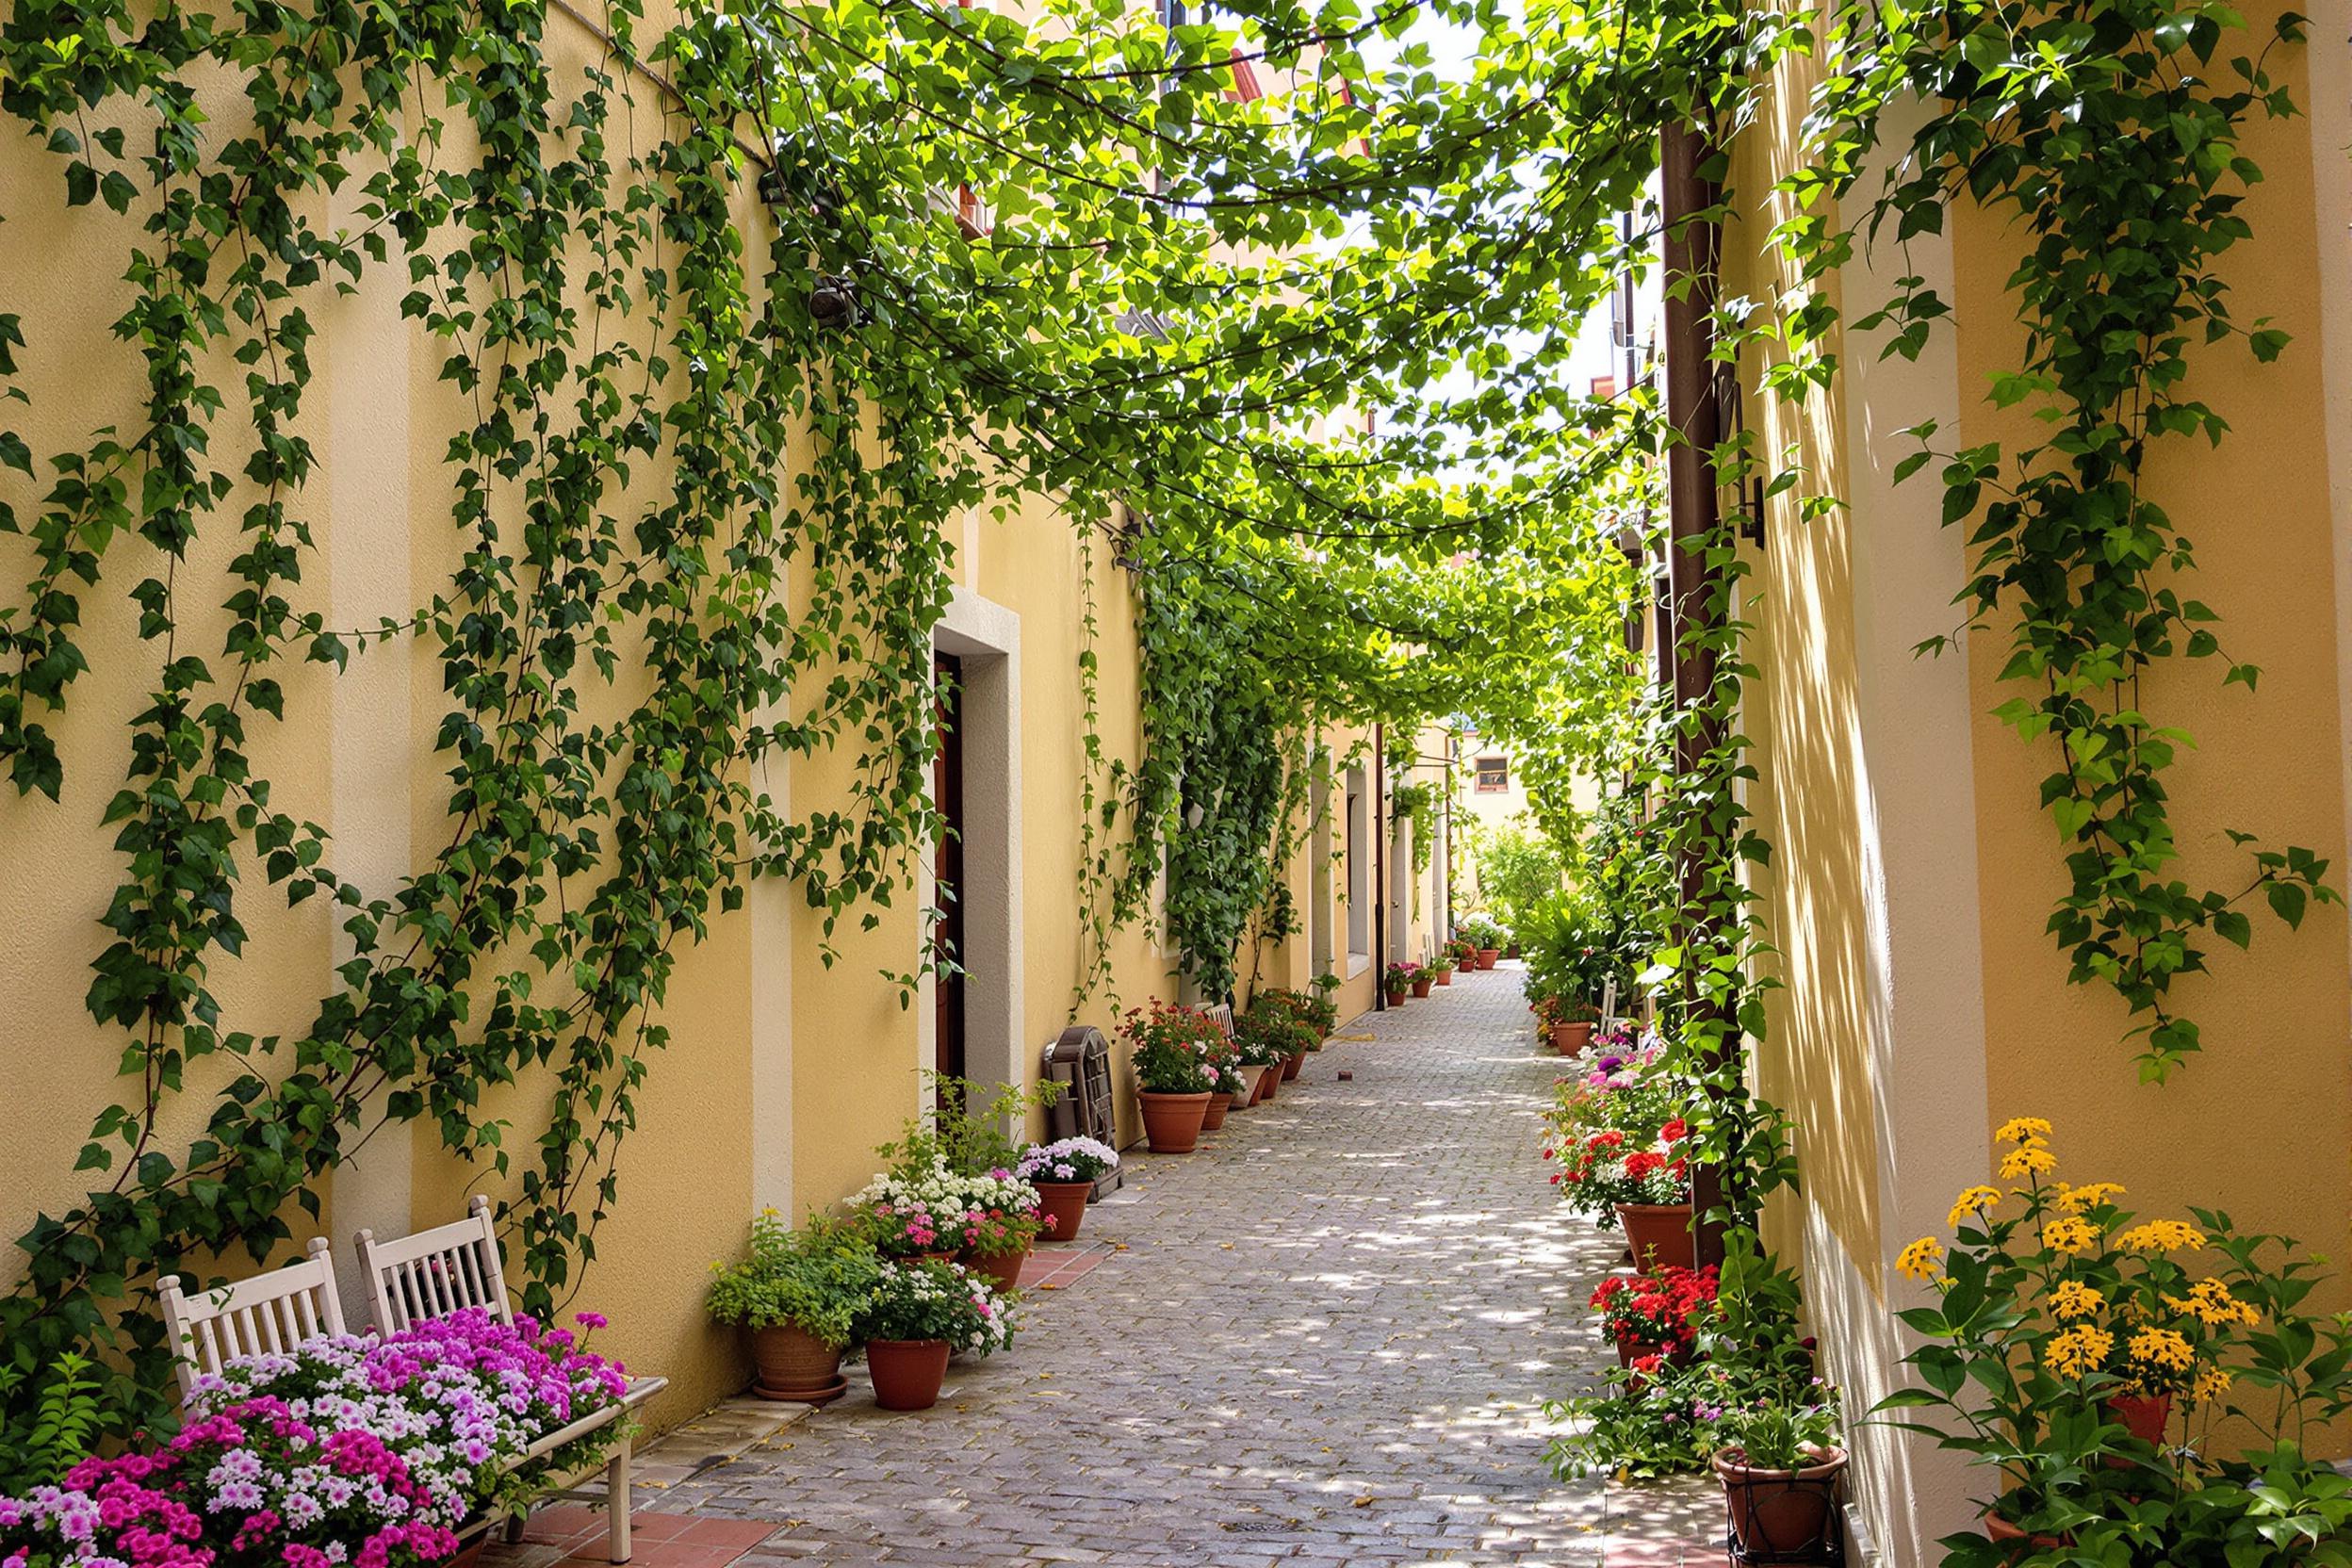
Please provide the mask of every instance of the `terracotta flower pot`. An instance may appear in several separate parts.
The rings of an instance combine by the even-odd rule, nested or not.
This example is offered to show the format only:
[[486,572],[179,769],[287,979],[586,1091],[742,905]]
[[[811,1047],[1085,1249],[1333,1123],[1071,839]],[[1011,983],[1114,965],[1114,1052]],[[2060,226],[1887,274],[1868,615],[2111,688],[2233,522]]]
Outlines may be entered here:
[[840,1393],[842,1348],[828,1346],[795,1325],[782,1324],[752,1330],[751,1346],[756,1368],[754,1393],[764,1398],[816,1403]]
[[1836,1533],[1838,1483],[1849,1461],[1843,1449],[1816,1450],[1818,1462],[1793,1471],[1749,1468],[1743,1450],[1731,1446],[1713,1455],[1712,1467],[1724,1488],[1736,1554],[1748,1560],[1829,1562],[1828,1553]]
[[1483,948],[1478,952],[1478,967],[1482,971],[1491,971],[1494,969],[1501,956],[1500,949]]
[[1674,1205],[1619,1204],[1614,1206],[1638,1268],[1646,1269],[1681,1264],[1687,1266],[1692,1255],[1692,1205],[1687,1202]]
[[1045,1233],[1047,1239],[1055,1243],[1069,1242],[1078,1235],[1093,1188],[1092,1182],[1036,1182],[1032,1184],[1039,1195],[1041,1212],[1055,1222]]
[[1213,1092],[1203,1116],[1202,1131],[1212,1131],[1222,1127],[1234,1098],[1230,1092]]
[[944,1340],[906,1341],[874,1340],[865,1347],[868,1365],[878,1407],[894,1411],[921,1411],[937,1404],[949,1359],[951,1346]]
[[1431,993],[1432,978],[1426,976],[1412,982],[1412,995],[1417,999],[1427,999]]
[[1388,1005],[1393,1008],[1402,1006],[1407,999],[1408,992],[1404,990],[1391,990],[1384,993]]
[[1563,1054],[1578,1054],[1588,1049],[1597,1023],[1591,1021],[1556,1022],[1552,1027],[1554,1046]]
[[1302,1051],[1292,1054],[1285,1059],[1281,1075],[1284,1082],[1296,1080],[1303,1067],[1306,1054]]
[[1278,1098],[1283,1075],[1283,1064],[1278,1063],[1260,1070],[1262,1074],[1262,1100],[1270,1102]]
[[1211,1096],[1203,1091],[1190,1094],[1164,1094],[1144,1092],[1137,1095],[1151,1152],[1161,1153],[1186,1153],[1194,1151]]
[[965,1264],[972,1272],[988,1281],[999,1290],[1016,1289],[1022,1266],[1032,1250],[1025,1246],[1015,1251],[987,1256],[972,1255]]
[[2112,1396],[2104,1401],[2104,1411],[2107,1416],[2125,1427],[2132,1436],[2152,1446],[2163,1446],[2172,1408],[2172,1396],[2169,1392],[2145,1396],[2122,1395]]
[[2029,1533],[1996,1513],[1988,1511],[1983,1516],[1983,1524],[1989,1541],[2011,1548],[2009,1554],[2013,1559],[2024,1556],[2029,1551],[2040,1551],[2060,1548],[2071,1544],[2068,1538]]
[[1442,969],[1434,972],[1433,978],[1436,985],[1442,987],[1451,987],[1454,972],[1452,969]]

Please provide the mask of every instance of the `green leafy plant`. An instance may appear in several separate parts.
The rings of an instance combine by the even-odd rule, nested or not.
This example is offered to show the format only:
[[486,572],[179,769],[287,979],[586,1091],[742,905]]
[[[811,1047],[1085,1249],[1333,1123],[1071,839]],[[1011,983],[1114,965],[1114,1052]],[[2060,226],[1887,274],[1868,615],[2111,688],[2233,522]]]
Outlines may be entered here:
[[711,1319],[757,1329],[789,1324],[833,1348],[848,1345],[882,1278],[882,1263],[863,1227],[855,1221],[811,1217],[800,1231],[788,1228],[771,1209],[753,1219],[747,1256],[731,1266],[712,1265],[715,1275],[705,1299]]
[[1222,1086],[1220,1065],[1231,1056],[1232,1046],[1217,1021],[1199,1010],[1153,1000],[1147,1008],[1130,1009],[1121,1029],[1133,1046],[1131,1062],[1142,1093],[1188,1094],[1214,1092]]

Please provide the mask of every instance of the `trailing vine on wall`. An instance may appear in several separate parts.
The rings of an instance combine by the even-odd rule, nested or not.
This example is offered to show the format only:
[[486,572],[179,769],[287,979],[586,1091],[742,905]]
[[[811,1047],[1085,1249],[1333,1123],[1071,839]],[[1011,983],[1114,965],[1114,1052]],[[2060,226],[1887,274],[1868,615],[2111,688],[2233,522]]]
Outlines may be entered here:
[[[2039,797],[2057,829],[2068,883],[2048,923],[2076,983],[2110,987],[2136,1016],[2142,1078],[2161,1080],[2200,1047],[2199,1028],[2174,999],[2176,979],[2204,971],[2214,939],[2246,947],[2254,930],[2246,906],[2257,896],[2289,927],[2315,902],[2338,903],[2326,861],[2303,846],[2267,847],[2243,831],[2227,835],[2247,856],[2241,877],[2218,888],[2188,882],[2165,776],[2191,737],[2148,710],[2147,682],[2175,660],[2219,660],[2224,682],[2254,688],[2260,671],[2227,657],[2211,606],[2182,591],[2196,562],[2190,538],[2146,489],[2158,450],[2175,438],[2226,439],[2228,424],[2194,392],[2197,356],[2227,343],[2269,362],[2288,340],[2263,318],[2241,324],[2215,260],[2250,234],[2241,203],[2262,172],[2240,145],[2249,121],[2296,112],[2268,67],[2273,49],[2301,41],[2304,19],[2288,12],[2258,49],[2244,43],[2236,13],[2202,0],[1966,0],[1954,5],[1844,8],[1830,31],[1835,66],[1817,91],[1814,163],[1785,185],[1805,208],[1778,237],[1815,279],[1839,268],[1859,242],[1937,234],[1955,201],[2010,216],[2031,240],[2008,284],[2025,334],[2018,367],[1995,378],[1992,402],[2031,412],[2049,431],[2038,443],[1939,449],[1930,421],[1896,478],[1936,465],[1947,525],[1968,526],[1972,578],[1959,596],[1972,626],[2008,638],[2001,679],[2032,688],[1997,710],[2020,738],[2055,751]],[[1913,358],[1952,308],[1913,270],[1854,329],[1888,331],[1885,352]],[[1822,340],[1836,313],[1818,293],[1774,322],[1792,350],[1768,379],[1796,397],[1832,373]],[[1939,106],[1903,145],[1880,187],[1861,185],[1881,147],[1885,106],[1931,83]],[[1828,200],[1851,202],[1852,222],[1821,221]]]

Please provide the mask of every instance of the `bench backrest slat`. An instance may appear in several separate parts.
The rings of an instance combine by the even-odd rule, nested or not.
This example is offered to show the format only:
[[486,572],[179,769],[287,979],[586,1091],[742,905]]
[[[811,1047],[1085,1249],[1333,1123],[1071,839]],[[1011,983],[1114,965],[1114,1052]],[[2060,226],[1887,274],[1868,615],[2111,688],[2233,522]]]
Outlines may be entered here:
[[321,1236],[308,1242],[305,1258],[286,1267],[194,1295],[187,1294],[193,1283],[175,1274],[163,1276],[157,1286],[168,1342],[176,1354],[175,1373],[185,1401],[199,1376],[218,1373],[228,1359],[242,1355],[290,1350],[302,1341],[320,1333],[343,1334],[345,1324],[334,1280],[330,1242]]
[[502,1322],[513,1323],[487,1197],[472,1198],[466,1218],[392,1241],[379,1242],[366,1229],[357,1233],[356,1244],[363,1276],[369,1293],[371,1320],[378,1331],[388,1335],[421,1321],[468,1308],[482,1308]]

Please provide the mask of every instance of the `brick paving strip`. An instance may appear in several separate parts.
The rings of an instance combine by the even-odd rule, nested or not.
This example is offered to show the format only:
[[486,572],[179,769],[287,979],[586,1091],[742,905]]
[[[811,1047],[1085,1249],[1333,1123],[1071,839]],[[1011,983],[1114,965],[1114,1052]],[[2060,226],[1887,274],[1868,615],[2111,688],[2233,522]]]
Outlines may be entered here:
[[[693,1542],[674,1524],[638,1547],[637,1568],[783,1568],[784,1564],[984,1568],[1015,1563],[1093,1562],[1150,1567],[1464,1563],[1583,1568],[1721,1564],[1705,1489],[1622,1490],[1555,1480],[1543,1463],[1545,1399],[1589,1388],[1605,1355],[1584,1298],[1622,1254],[1621,1240],[1561,1211],[1532,1155],[1557,1060],[1535,1053],[1516,968],[1461,976],[1429,999],[1349,1022],[1274,1102],[1233,1116],[1191,1156],[1130,1155],[1128,1185],[1090,1210],[1083,1237],[1098,1265],[1066,1288],[1031,1298],[1017,1344],[990,1361],[954,1366],[939,1407],[909,1415],[879,1412],[855,1372],[849,1396],[820,1412],[739,1399],[672,1433],[643,1456],[650,1519],[767,1525],[765,1539]],[[528,1568],[596,1557],[602,1538],[562,1515],[533,1527],[537,1546],[497,1550],[484,1568]]]

